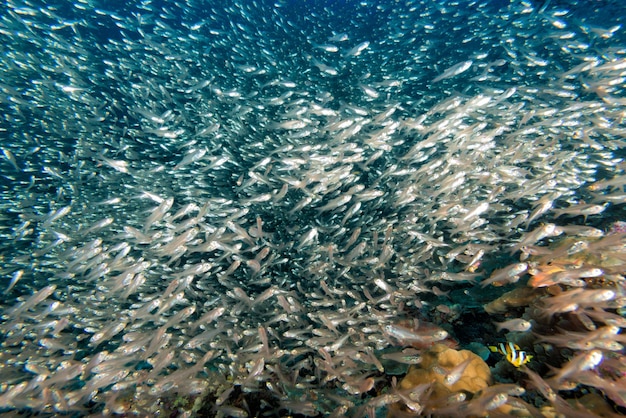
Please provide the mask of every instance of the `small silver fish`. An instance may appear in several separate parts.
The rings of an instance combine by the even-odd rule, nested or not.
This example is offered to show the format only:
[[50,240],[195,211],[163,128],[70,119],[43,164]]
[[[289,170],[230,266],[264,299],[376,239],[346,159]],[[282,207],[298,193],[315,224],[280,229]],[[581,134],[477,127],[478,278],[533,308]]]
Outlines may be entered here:
[[445,79],[451,78],[464,72],[468,70],[472,66],[473,62],[471,59],[466,61],[460,62],[448,68],[431,82],[435,83]]
[[496,327],[497,331],[501,331],[502,329],[506,329],[513,332],[523,332],[527,331],[531,329],[532,325],[529,321],[520,318],[516,318],[502,322],[495,322]]

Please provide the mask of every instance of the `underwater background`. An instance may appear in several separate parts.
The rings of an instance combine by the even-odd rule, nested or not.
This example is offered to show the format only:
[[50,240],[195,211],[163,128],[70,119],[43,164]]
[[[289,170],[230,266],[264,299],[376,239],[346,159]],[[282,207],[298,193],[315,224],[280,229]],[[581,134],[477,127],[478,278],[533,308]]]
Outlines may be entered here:
[[624,416],[626,411],[626,366],[624,359],[626,233],[624,151],[626,128],[626,5],[621,1],[151,1],[5,1],[0,14],[0,290],[0,416],[334,417],[561,417]]

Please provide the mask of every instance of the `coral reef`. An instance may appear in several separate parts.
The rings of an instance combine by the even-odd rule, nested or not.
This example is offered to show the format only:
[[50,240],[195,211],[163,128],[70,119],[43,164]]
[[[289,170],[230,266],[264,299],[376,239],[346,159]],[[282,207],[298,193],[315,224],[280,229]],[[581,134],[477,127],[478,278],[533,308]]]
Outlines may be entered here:
[[[401,390],[408,391],[425,385],[429,387],[430,394],[427,402],[433,405],[443,405],[456,394],[461,393],[463,397],[477,392],[489,386],[492,381],[491,373],[489,367],[479,356],[468,350],[455,350],[443,344],[436,344],[430,349],[424,352],[421,363],[410,368],[407,374],[401,381],[399,385]],[[390,416],[401,410],[401,405],[394,405],[390,410]],[[462,368],[457,376],[450,377],[458,367]]]
[[[626,320],[623,315],[626,304],[626,282],[623,275],[626,271],[624,259],[625,237],[619,222],[610,227],[607,234],[589,227],[563,227],[564,236],[546,244],[526,248],[521,255],[528,261],[530,277],[525,287],[517,287],[485,305],[485,311],[496,318],[515,310],[533,323],[532,332],[512,332],[507,334],[507,340],[531,348],[535,358],[525,367],[521,367],[522,375],[501,364],[493,370],[498,379],[523,379],[544,416],[614,416],[626,406],[626,392],[622,389],[625,359],[623,344],[626,340],[620,335],[620,328],[626,326]],[[583,236],[590,232],[595,233],[593,237]],[[542,405],[546,401],[550,406]]]
[[[455,350],[441,344],[437,344],[423,354],[423,359],[420,365],[412,366],[407,374],[400,384],[401,388],[406,389],[425,383],[433,383],[433,399],[442,396],[447,396],[455,392],[464,392],[475,393],[491,384],[492,379],[490,369],[481,358],[469,350]],[[447,372],[453,369],[468,360],[470,360],[460,376],[451,386],[445,382]]]

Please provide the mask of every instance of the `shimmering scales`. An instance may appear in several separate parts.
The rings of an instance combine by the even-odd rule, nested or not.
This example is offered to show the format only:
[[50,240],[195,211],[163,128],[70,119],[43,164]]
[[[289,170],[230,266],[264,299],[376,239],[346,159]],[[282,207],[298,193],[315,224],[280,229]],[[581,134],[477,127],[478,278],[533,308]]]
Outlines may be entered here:
[[[624,202],[625,33],[621,21],[626,11],[622,0],[589,7],[585,2],[471,2],[410,0],[401,2],[310,2],[261,0],[214,3],[194,0],[124,2],[9,0],[0,15],[3,54],[0,60],[0,278],[0,413],[168,416],[179,410],[191,417],[196,397],[209,396],[211,413],[226,416],[288,415],[379,416],[393,403],[405,414],[515,415],[513,409],[536,413],[527,401],[544,397],[561,416],[590,416],[555,393],[578,383],[624,407],[623,374],[624,244],[621,233],[603,236],[609,220],[621,213]],[[532,398],[496,385],[473,398],[457,392],[440,399],[432,386],[402,389],[396,380],[433,345],[467,345],[469,336],[484,345],[517,344],[533,358],[514,372],[528,377]],[[471,368],[440,369],[451,382]]]

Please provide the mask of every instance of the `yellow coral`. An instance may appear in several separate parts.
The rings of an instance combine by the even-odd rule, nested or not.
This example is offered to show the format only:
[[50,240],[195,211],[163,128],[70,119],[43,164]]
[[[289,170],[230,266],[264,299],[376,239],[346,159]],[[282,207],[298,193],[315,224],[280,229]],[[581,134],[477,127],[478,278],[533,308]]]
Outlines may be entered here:
[[[491,382],[491,374],[488,366],[479,356],[468,350],[462,350],[458,351],[441,344],[437,344],[424,353],[421,364],[411,367],[399,386],[403,389],[408,389],[426,383],[433,383],[431,399],[443,398],[460,391],[474,393],[489,386]],[[464,370],[461,376],[454,384],[447,386],[444,382],[446,375],[442,370],[450,370],[468,359],[472,359]]]

